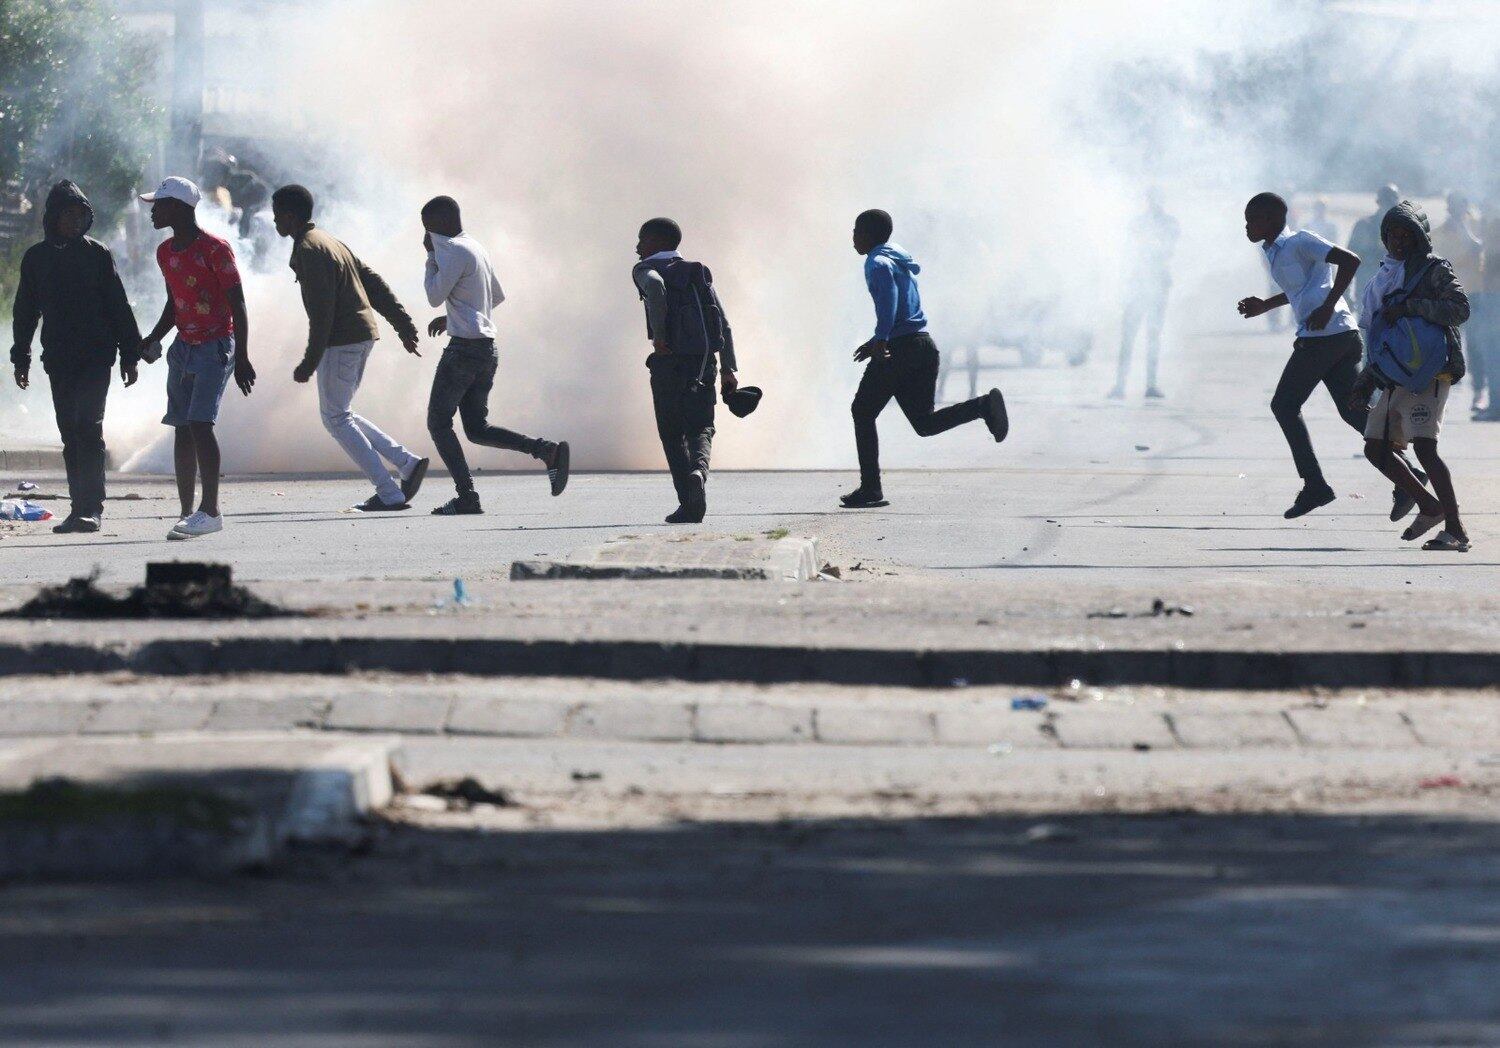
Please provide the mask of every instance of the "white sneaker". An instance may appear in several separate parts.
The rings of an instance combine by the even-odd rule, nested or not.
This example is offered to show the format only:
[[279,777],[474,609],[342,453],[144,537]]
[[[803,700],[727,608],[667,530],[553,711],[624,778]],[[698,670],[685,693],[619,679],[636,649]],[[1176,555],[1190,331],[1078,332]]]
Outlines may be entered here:
[[197,511],[173,527],[167,537],[172,540],[184,540],[219,532],[223,530],[222,516],[211,516],[201,511]]

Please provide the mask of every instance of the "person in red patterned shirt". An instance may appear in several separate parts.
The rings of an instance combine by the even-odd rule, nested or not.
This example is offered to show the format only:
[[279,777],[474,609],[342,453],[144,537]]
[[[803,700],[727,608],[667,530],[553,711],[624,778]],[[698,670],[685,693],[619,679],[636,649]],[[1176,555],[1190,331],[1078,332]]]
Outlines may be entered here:
[[[223,526],[218,500],[221,455],[214,428],[221,400],[231,376],[245,396],[250,395],[256,376],[248,355],[248,321],[243,290],[232,249],[227,242],[198,228],[195,208],[201,196],[197,186],[185,178],[168,177],[155,192],[140,196],[150,204],[153,227],[171,229],[173,236],[158,247],[157,259],[166,283],[167,299],[159,322],[147,337],[142,356],[151,361],[161,354],[160,340],[175,326],[178,336],[168,352],[168,407],[162,423],[175,429],[175,466],[182,516],[167,537],[171,539],[186,539],[221,531]],[[196,478],[202,476],[202,498],[195,511]]]

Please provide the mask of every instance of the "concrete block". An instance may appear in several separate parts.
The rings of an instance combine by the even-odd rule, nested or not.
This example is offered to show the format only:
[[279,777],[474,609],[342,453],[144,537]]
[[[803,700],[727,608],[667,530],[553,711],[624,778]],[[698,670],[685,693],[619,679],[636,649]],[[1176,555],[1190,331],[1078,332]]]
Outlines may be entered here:
[[816,732],[818,741],[833,744],[864,745],[917,745],[932,744],[935,736],[934,714],[929,710],[914,708],[899,708],[851,704],[832,706],[820,706],[816,713]]
[[331,705],[331,700],[309,697],[291,697],[267,699],[239,698],[221,700],[215,703],[211,714],[203,726],[203,730],[215,732],[246,731],[272,731],[322,727]]
[[963,746],[986,746],[1002,743],[1018,748],[1057,748],[1057,738],[1045,729],[1050,719],[1047,712],[1010,709],[1009,700],[989,702],[955,702],[952,708],[940,708],[935,712],[936,740],[940,745]]
[[405,692],[394,694],[370,694],[343,696],[335,699],[325,721],[325,727],[331,730],[360,731],[386,731],[406,733],[435,733],[444,730],[453,699],[447,695]]
[[1397,710],[1389,707],[1365,707],[1343,704],[1321,708],[1303,707],[1287,711],[1305,745],[1323,748],[1372,749],[1409,749],[1418,745],[1418,739]]
[[1500,719],[1491,699],[1476,697],[1471,700],[1456,698],[1438,705],[1429,705],[1414,701],[1406,703],[1405,712],[1421,742],[1430,747],[1460,750],[1487,750],[1500,752]]
[[1297,734],[1280,711],[1257,712],[1216,710],[1173,712],[1167,715],[1183,746],[1194,749],[1227,750],[1255,748],[1290,748],[1300,745]]
[[130,697],[104,700],[98,706],[93,717],[86,722],[81,730],[88,734],[140,734],[200,730],[213,712],[213,701],[206,697],[163,698],[159,699]]
[[744,701],[706,703],[698,705],[695,738],[701,742],[759,744],[813,741],[814,735],[814,716],[812,707]]
[[1090,702],[1058,706],[1052,723],[1062,746],[1069,749],[1100,749],[1175,748],[1177,743],[1162,713],[1158,710],[1139,709],[1122,702]]
[[686,741],[692,739],[694,714],[692,704],[679,701],[623,696],[590,701],[579,704],[569,720],[569,732],[576,737],[640,741]]
[[44,699],[12,699],[0,703],[0,736],[34,736],[78,733],[94,711],[94,704],[88,701]]
[[447,722],[447,729],[450,733],[518,737],[556,737],[566,733],[570,713],[577,704],[567,700],[552,700],[536,698],[513,698],[497,696],[461,696],[456,701]]

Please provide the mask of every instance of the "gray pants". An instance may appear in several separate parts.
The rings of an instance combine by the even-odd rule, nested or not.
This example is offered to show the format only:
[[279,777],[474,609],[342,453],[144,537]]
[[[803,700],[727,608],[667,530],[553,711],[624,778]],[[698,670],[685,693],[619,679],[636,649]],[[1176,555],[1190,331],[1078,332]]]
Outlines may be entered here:
[[1128,378],[1134,343],[1138,333],[1143,327],[1147,351],[1147,388],[1155,388],[1157,383],[1162,334],[1166,311],[1168,288],[1148,288],[1133,293],[1126,306],[1122,321],[1122,337],[1118,360],[1116,386],[1123,389]]
[[361,383],[368,357],[374,346],[373,340],[360,343],[328,347],[316,371],[320,411],[324,426],[352,460],[374,485],[381,500],[391,506],[405,501],[398,482],[381,461],[389,462],[405,478],[420,459],[371,423],[351,410],[352,400]]

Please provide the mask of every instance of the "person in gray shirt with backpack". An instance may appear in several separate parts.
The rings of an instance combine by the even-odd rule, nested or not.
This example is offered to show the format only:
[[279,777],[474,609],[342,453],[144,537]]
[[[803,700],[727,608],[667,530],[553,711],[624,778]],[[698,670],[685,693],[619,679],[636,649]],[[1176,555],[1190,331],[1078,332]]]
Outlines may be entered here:
[[[1419,205],[1403,200],[1387,212],[1381,224],[1381,237],[1388,253],[1376,275],[1366,284],[1361,301],[1361,321],[1370,338],[1369,363],[1357,378],[1351,393],[1351,406],[1367,403],[1372,392],[1377,392],[1364,430],[1367,458],[1417,503],[1419,513],[1401,537],[1410,542],[1443,523],[1445,529],[1422,546],[1428,551],[1469,552],[1470,540],[1460,518],[1450,471],[1436,450],[1441,422],[1451,386],[1464,377],[1466,366],[1459,328],[1470,316],[1470,302],[1449,261],[1434,254],[1429,220]],[[1409,442],[1429,476],[1436,496],[1428,492],[1398,454]]]
[[664,519],[668,523],[700,523],[706,514],[706,489],[714,428],[716,371],[723,395],[728,399],[738,388],[732,332],[712,284],[712,276],[707,266],[684,259],[677,251],[683,235],[677,223],[667,218],[652,218],[641,226],[636,251],[639,261],[632,270],[633,283],[645,306],[647,335],[654,349],[647,358],[656,424],[680,505]]

